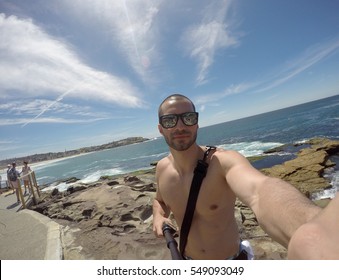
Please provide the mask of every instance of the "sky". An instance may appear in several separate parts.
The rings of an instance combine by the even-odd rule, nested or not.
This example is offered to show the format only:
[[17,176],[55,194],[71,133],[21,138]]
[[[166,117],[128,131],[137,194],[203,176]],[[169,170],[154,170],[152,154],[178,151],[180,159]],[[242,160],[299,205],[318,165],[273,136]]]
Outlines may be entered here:
[[213,1],[191,0],[48,0],[0,0],[0,159],[19,157],[38,153],[55,152],[102,144],[134,136],[140,136],[148,138],[159,137],[157,110],[163,99],[174,93],[184,94],[194,102],[199,113],[199,123],[201,127],[259,114],[339,94],[339,0],[217,0]]

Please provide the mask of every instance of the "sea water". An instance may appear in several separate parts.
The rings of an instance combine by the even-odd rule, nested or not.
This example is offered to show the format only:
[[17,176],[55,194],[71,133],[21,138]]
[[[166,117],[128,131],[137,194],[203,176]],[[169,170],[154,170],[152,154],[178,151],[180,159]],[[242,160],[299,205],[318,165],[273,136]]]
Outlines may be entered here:
[[[302,143],[309,139],[316,137],[323,137],[339,140],[339,95],[331,97],[291,107],[250,117],[206,127],[199,128],[197,142],[202,145],[214,145],[226,149],[237,150],[246,157],[262,155],[266,150],[286,144]],[[149,141],[76,156],[49,161],[30,165],[35,172],[39,185],[44,185],[62,179],[75,177],[86,183],[97,181],[101,176],[122,174],[138,170],[149,169],[151,163],[159,160],[168,154],[168,148],[163,138],[160,136]],[[268,167],[292,158],[295,150],[273,154],[269,158],[253,164],[256,168]],[[327,175],[332,182],[333,187],[332,192],[339,191],[339,178],[338,163],[336,169],[331,170]],[[59,189],[68,188],[67,184],[60,184]],[[3,179],[6,174],[1,174]],[[204,118],[202,113],[200,118]]]

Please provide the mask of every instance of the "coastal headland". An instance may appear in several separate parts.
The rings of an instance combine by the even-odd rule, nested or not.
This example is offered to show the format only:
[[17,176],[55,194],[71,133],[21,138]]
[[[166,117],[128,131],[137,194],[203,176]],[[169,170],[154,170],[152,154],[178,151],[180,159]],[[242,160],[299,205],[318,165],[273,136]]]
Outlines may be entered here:
[[61,152],[55,152],[43,153],[12,158],[0,160],[0,168],[6,168],[9,163],[16,162],[22,162],[26,159],[30,164],[39,162],[46,161],[68,157],[74,156],[86,153],[94,152],[107,149],[143,142],[149,140],[148,138],[138,137],[130,137],[121,140],[115,141],[105,144],[94,146],[87,147],[83,147],[78,149],[68,150]]
[[[165,244],[165,240],[155,238],[152,231],[152,202],[156,191],[155,168],[150,168],[149,170],[137,171],[133,173],[109,177],[102,177],[96,182],[89,184],[79,183],[75,177],[71,181],[75,183],[64,192],[60,192],[56,189],[43,193],[37,205],[30,205],[30,209],[43,214],[62,226],[63,258],[67,260],[95,259],[99,260],[108,259],[170,259],[170,253]],[[295,158],[278,165],[263,169],[262,172],[268,175],[281,178],[291,183],[309,198],[316,193],[332,187],[328,179],[324,175],[328,170],[337,168],[331,157],[339,155],[339,142],[327,139],[313,139],[302,145],[301,149],[297,152]],[[241,237],[250,241],[253,248],[256,259],[286,259],[286,249],[271,239],[260,227],[253,212],[245,205],[237,200],[235,212]],[[326,205],[328,199],[315,202],[322,206]],[[279,152],[277,149],[268,153]]]

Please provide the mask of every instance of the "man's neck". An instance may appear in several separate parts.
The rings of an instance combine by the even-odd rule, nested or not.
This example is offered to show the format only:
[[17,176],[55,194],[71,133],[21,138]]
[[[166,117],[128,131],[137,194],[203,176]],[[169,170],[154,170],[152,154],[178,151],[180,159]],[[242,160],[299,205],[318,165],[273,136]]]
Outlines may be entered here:
[[178,151],[170,148],[170,150],[174,160],[174,165],[177,169],[179,173],[183,174],[193,172],[193,171],[197,164],[197,161],[203,157],[204,150],[199,145],[195,144],[193,144],[190,148],[184,151]]

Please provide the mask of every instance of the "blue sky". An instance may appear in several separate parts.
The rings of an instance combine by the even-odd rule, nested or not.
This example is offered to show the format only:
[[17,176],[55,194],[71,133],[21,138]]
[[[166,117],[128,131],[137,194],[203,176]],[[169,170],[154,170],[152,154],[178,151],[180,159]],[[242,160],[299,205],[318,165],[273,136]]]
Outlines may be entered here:
[[9,0],[0,0],[0,159],[46,152],[55,152],[102,144],[132,136],[155,137],[160,136],[157,129],[157,107],[165,97],[173,93],[182,93],[194,101],[199,112],[201,127],[236,119],[339,94],[339,1],[327,0],[286,0],[282,1],[262,0],[219,0],[213,1],[191,0],[104,0],[100,1],[86,0]]

